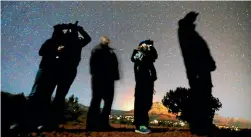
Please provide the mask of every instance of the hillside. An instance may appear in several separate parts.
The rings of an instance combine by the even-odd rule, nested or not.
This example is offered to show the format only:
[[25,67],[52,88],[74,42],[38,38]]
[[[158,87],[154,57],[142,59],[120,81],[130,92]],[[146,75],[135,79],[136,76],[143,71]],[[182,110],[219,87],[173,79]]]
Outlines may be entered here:
[[[150,111],[149,112],[150,117],[151,117],[158,120],[177,120],[175,115],[171,113],[168,112],[168,108],[167,108],[160,102],[154,102]],[[243,128],[251,128],[251,121],[245,120],[246,119],[234,118],[228,118],[221,116],[217,114],[216,114],[214,118],[214,123],[218,125],[224,125],[233,126],[231,125],[237,126]],[[124,111],[124,114],[122,115],[134,115],[134,110],[129,110],[131,111]]]
[[[168,112],[168,109],[160,102],[154,102],[151,109],[148,114],[151,116],[149,117],[154,117],[154,119],[161,120],[177,120],[175,115]],[[134,110],[129,110],[131,111],[126,111],[123,115],[131,116],[134,115]]]
[[[16,95],[6,92],[1,91],[1,100],[3,104],[9,104],[7,105],[2,106],[2,110],[6,113],[1,114],[6,117],[8,120],[8,117],[14,117],[22,112],[22,104],[23,106],[27,98],[23,95],[25,94],[14,94]],[[175,115],[168,112],[168,108],[167,108],[160,102],[154,102],[150,111],[149,110],[150,119],[165,120],[177,120]],[[216,114],[214,118],[214,123],[218,125],[232,125],[237,126],[243,128],[251,128],[251,121],[239,118],[233,118],[223,117],[217,114]],[[117,110],[112,110],[112,112],[110,113],[117,115],[129,115],[133,116],[134,114],[134,110],[129,111]],[[86,112],[87,112],[89,107],[81,104],[79,104],[80,108]],[[14,118],[12,121],[13,122]]]
[[214,123],[218,125],[232,125],[237,126],[243,128],[251,128],[251,121],[245,120],[247,119],[237,118],[223,117],[217,114],[216,114],[214,118]]

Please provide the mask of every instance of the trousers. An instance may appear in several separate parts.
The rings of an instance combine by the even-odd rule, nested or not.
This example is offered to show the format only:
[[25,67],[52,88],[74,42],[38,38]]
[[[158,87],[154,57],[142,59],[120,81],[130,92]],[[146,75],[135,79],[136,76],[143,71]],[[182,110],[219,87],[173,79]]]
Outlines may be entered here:
[[[33,85],[31,93],[29,95],[26,107],[25,119],[26,123],[30,124],[31,126],[35,126],[39,124],[48,124],[48,122],[52,122],[58,123],[62,121],[65,98],[76,76],[77,72],[77,68],[65,69],[67,68],[61,68],[59,69],[53,68],[51,69],[39,69],[36,76],[35,81]],[[51,103],[52,98],[52,94],[57,86],[55,97]]]
[[[97,77],[93,76],[91,80],[92,90],[92,97],[89,109],[87,114],[87,118],[86,127],[90,129],[95,128],[102,125],[107,126],[109,125],[109,116],[111,112],[112,102],[113,104],[114,92],[114,80],[106,77]],[[101,111],[100,107],[102,99],[104,102],[104,106],[101,113]]]

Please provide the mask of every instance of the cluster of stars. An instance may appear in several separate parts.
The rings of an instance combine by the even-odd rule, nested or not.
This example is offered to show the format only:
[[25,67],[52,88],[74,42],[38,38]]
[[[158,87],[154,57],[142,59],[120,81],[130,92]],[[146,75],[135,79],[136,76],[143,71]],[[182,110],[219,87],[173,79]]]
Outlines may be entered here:
[[223,102],[229,102],[229,97],[223,95],[226,94],[233,97],[241,91],[247,91],[240,93],[244,96],[249,96],[251,89],[251,79],[245,73],[251,73],[250,59],[251,55],[250,39],[251,35],[251,6],[250,2],[177,2],[160,1],[142,2],[139,1],[135,2],[99,2],[95,1],[91,2],[80,1],[76,2],[68,2],[59,1],[55,2],[2,2],[2,18],[1,22],[2,30],[2,89],[12,92],[22,92],[29,93],[41,59],[38,55],[38,51],[43,42],[51,36],[53,30],[53,26],[59,23],[73,23],[78,20],[80,25],[89,33],[92,38],[92,42],[83,48],[81,62],[78,68],[78,75],[71,88],[70,92],[76,94],[81,100],[83,104],[89,104],[91,93],[89,86],[89,71],[88,64],[91,50],[98,42],[100,35],[106,35],[112,39],[112,47],[114,47],[119,58],[123,73],[122,82],[118,83],[116,91],[119,93],[115,99],[114,108],[119,110],[123,102],[118,101],[121,96],[133,96],[133,93],[128,94],[127,89],[134,87],[133,64],[130,59],[133,49],[137,47],[138,43],[143,40],[150,38],[154,40],[159,57],[155,64],[158,74],[158,79],[155,84],[155,88],[157,91],[155,98],[157,101],[161,100],[164,94],[171,89],[175,89],[179,86],[188,86],[182,57],[180,51],[177,35],[178,21],[186,15],[189,11],[194,10],[200,13],[196,22],[197,26],[196,29],[201,36],[206,40],[217,65],[217,70],[212,75],[214,86],[214,95],[220,98],[224,105],[219,113],[226,116],[236,115],[251,119],[251,111],[243,109],[242,112],[230,112],[224,106],[230,106],[234,109],[241,105],[247,108],[248,104],[238,103],[240,104],[226,104]]

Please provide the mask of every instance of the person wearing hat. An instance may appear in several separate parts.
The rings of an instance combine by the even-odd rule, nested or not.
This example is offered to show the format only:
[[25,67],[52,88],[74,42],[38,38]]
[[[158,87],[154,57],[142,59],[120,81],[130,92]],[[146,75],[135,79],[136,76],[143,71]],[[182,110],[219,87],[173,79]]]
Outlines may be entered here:
[[154,63],[158,56],[157,52],[153,45],[153,41],[151,40],[145,40],[141,42],[136,50],[135,48],[131,57],[131,61],[134,62],[134,69],[136,85],[135,88],[135,92],[134,97],[135,95],[134,110],[134,120],[135,128],[136,126],[135,132],[139,133],[146,134],[150,133],[151,131],[148,126],[149,120],[148,111],[151,109],[154,91],[154,83],[157,79],[156,70],[154,66]]
[[[192,108],[188,108],[190,113],[191,111],[189,123],[191,132],[193,133],[202,135],[211,133],[210,128],[211,127],[213,118],[212,111],[214,116],[214,110],[212,110],[211,105],[212,88],[213,86],[211,78],[211,72],[216,70],[216,65],[214,60],[210,53],[210,51],[206,42],[198,33],[195,29],[196,25],[194,23],[199,13],[191,11],[182,19],[178,23],[179,26],[178,31],[178,36],[179,42],[183,57],[190,88],[191,88],[191,95],[189,98]],[[199,104],[204,104],[201,108]]]

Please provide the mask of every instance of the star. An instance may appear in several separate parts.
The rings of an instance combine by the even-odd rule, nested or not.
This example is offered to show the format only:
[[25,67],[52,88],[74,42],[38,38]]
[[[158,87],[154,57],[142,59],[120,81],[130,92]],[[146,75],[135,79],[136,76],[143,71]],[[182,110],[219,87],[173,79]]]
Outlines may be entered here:
[[[133,64],[130,59],[133,50],[142,40],[150,38],[154,40],[154,45],[160,57],[155,62],[158,78],[155,84],[156,93],[155,97],[162,100],[164,94],[170,90],[180,86],[189,87],[183,60],[180,49],[177,35],[178,21],[186,15],[191,10],[200,12],[196,21],[196,31],[203,37],[210,47],[210,50],[217,65],[216,71],[212,72],[212,80],[214,84],[213,92],[215,97],[219,97],[224,105],[222,109],[217,113],[227,117],[236,116],[251,120],[250,100],[251,82],[250,76],[251,72],[250,62],[251,58],[251,26],[251,6],[250,2],[218,1],[220,2],[190,2],[148,1],[125,1],[121,2],[113,1],[108,1],[90,2],[84,1],[68,2],[62,1],[52,2],[48,1],[44,2],[22,1],[15,2],[11,1],[2,1],[1,28],[2,35],[1,38],[1,47],[2,67],[1,71],[2,81],[1,86],[3,91],[8,91],[12,93],[23,92],[28,95],[34,82],[41,58],[38,54],[39,49],[44,42],[51,37],[53,30],[53,26],[59,23],[74,23],[79,20],[79,25],[83,27],[92,38],[92,42],[82,49],[81,61],[78,67],[78,73],[76,78],[71,87],[67,96],[74,94],[79,97],[80,104],[89,105],[91,97],[89,66],[90,53],[92,49],[99,41],[100,35],[105,35],[109,37],[112,42],[111,46],[114,47],[120,62],[123,75],[122,82],[116,85],[116,90],[117,95],[114,99],[113,109],[122,109],[124,103],[119,99],[125,96],[133,97],[134,92],[126,92],[135,86],[133,70]],[[242,99],[235,98],[238,94]]]

